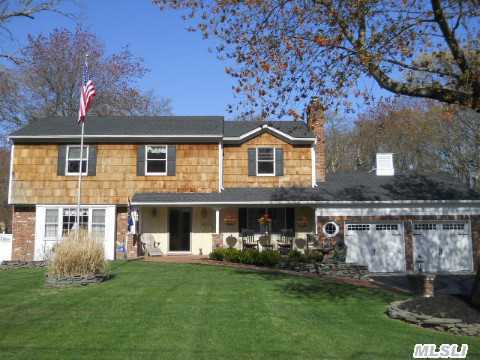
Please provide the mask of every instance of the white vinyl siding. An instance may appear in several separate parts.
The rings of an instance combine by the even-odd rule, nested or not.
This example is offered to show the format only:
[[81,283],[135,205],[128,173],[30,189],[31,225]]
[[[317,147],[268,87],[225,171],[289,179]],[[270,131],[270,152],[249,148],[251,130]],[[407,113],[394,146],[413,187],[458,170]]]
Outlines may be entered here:
[[[52,247],[62,239],[64,235],[68,234],[71,230],[75,221],[76,207],[57,205],[38,205],[36,208],[36,220],[35,243],[34,260],[42,260],[48,255]],[[80,222],[83,227],[104,242],[106,259],[114,260],[115,226],[115,205],[90,205],[81,207],[81,213]]]

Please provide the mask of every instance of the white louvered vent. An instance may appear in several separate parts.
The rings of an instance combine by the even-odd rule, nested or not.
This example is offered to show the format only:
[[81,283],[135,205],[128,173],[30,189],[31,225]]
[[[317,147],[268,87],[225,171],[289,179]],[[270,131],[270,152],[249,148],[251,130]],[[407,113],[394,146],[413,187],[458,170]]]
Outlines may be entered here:
[[391,153],[377,153],[376,158],[376,175],[379,176],[393,176],[394,174],[393,154]]

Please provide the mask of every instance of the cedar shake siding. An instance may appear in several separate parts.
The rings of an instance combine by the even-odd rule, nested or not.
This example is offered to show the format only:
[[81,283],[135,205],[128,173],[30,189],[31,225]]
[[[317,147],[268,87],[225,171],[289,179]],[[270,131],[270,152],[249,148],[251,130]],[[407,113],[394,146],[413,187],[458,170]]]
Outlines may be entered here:
[[[218,168],[218,144],[175,144],[176,154],[175,175],[155,176],[137,176],[137,147],[145,145],[113,144],[96,144],[96,173],[84,177],[82,183],[82,204],[125,204],[128,197],[132,197],[137,192],[218,192],[219,175]],[[23,144],[15,144],[15,154],[13,164],[12,203],[17,204],[72,204],[76,203],[77,176],[66,176],[58,175],[58,168],[64,168],[61,163],[59,167],[59,150],[63,145]]]
[[[269,188],[276,187],[311,187],[312,181],[312,170],[311,145],[293,145],[286,142],[269,133],[263,133],[239,145],[224,145],[224,188],[247,187],[265,187]],[[283,150],[283,175],[269,176],[255,176],[249,168],[249,151],[260,147],[270,147]],[[257,165],[254,162],[250,167]]]

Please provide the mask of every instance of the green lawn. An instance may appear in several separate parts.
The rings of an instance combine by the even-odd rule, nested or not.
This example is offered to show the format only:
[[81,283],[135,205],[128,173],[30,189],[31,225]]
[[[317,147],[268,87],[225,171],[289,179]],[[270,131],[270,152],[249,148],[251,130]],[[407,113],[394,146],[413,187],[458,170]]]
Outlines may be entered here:
[[261,273],[203,265],[190,265],[132,262],[119,262],[112,265],[113,278],[106,283],[82,288],[48,289],[43,286],[43,271],[26,269],[0,272],[0,359],[229,359],[411,359],[414,343],[468,343],[470,347],[468,358],[480,358],[480,339],[451,336],[421,329],[387,318],[384,312],[387,304],[399,296],[388,292],[332,283],[320,280]]

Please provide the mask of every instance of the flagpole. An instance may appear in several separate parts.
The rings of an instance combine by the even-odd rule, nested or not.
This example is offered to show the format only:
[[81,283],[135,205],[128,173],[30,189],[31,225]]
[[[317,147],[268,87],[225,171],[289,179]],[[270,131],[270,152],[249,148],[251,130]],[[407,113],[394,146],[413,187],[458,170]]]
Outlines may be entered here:
[[80,152],[80,164],[78,180],[77,193],[77,207],[76,216],[77,232],[77,236],[76,234],[77,240],[78,240],[80,228],[80,215],[81,193],[81,185],[83,169],[83,160],[84,128],[85,119],[82,121],[81,128]]
[[[84,126],[86,117],[87,109],[83,118],[81,122],[81,129],[80,152],[80,158],[79,171],[77,191],[77,197],[76,220],[77,228],[76,237],[77,242],[79,238],[80,228],[80,215],[81,193],[81,187],[83,168],[83,157],[84,145],[83,147],[84,141]],[[87,71],[88,61],[88,55],[86,52],[85,57],[85,71]],[[88,79],[82,79],[83,85],[81,86],[86,86],[85,83]]]

